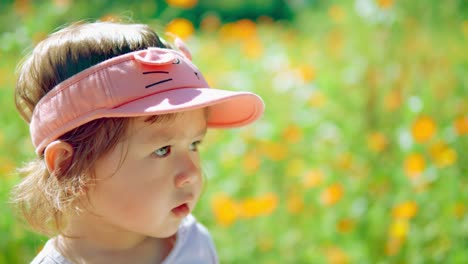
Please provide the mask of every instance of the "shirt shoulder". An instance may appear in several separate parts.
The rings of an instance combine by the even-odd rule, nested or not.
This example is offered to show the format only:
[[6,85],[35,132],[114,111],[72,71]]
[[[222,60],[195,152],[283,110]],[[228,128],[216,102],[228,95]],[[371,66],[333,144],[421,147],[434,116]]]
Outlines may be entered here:
[[46,243],[43,248],[30,263],[31,264],[73,264],[70,262],[61,255],[55,248],[54,243],[55,239],[53,238],[49,240]]
[[219,262],[214,243],[207,229],[201,224],[192,215],[188,215],[182,222],[177,234],[177,239],[173,249],[166,259],[164,260],[163,264],[170,263],[186,263],[195,264],[199,263],[208,264],[212,263],[215,264],[219,263]]

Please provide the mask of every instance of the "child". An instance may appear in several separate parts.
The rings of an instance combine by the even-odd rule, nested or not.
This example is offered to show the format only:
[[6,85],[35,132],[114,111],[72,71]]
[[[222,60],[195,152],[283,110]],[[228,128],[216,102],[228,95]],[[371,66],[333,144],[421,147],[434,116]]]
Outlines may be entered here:
[[190,215],[200,196],[202,184],[198,146],[205,136],[207,127],[218,128],[240,127],[256,121],[263,113],[264,105],[260,97],[251,93],[211,89],[196,66],[192,64],[189,52],[180,40],[174,41],[179,51],[171,48],[146,25],[103,22],[75,24],[60,30],[38,44],[20,67],[15,97],[17,108],[23,118],[29,123],[31,136],[38,158],[19,170],[26,178],[14,189],[14,200],[32,228],[52,237],[31,263],[218,263],[217,255],[209,232]]

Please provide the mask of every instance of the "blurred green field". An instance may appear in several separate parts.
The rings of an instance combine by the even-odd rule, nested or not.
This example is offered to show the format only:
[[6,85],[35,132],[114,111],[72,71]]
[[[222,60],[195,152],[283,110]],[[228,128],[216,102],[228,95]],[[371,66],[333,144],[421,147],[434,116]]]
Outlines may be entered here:
[[17,115],[13,101],[16,64],[36,43],[61,25],[80,19],[111,19],[122,16],[151,25],[159,32],[169,31],[183,36],[192,51],[195,62],[213,87],[255,91],[266,101],[266,112],[261,121],[247,128],[223,131],[210,131],[201,151],[207,183],[205,192],[194,214],[212,233],[222,263],[468,263],[468,48],[468,4],[463,0],[429,1],[360,0],[352,1],[291,1],[287,8],[291,14],[280,19],[272,8],[242,19],[242,13],[255,3],[264,4],[269,1],[226,1],[224,9],[243,2],[247,7],[233,10],[236,16],[220,16],[214,9],[194,19],[191,10],[206,11],[207,1],[178,1],[187,6],[175,7],[160,1],[140,1],[129,4],[122,1],[96,1],[95,5],[69,0],[39,1],[1,1],[0,6],[0,227],[0,263],[28,263],[47,239],[30,232],[14,217],[8,199],[10,188],[19,181],[13,169],[34,156],[27,125]]

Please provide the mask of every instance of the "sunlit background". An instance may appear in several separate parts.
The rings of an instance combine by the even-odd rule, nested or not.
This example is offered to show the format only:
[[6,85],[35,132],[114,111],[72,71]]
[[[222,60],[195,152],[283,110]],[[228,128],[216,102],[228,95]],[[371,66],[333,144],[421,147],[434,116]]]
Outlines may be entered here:
[[49,33],[75,20],[130,20],[151,25],[158,33],[170,32],[183,38],[191,49],[195,61],[213,87],[254,91],[264,98],[267,108],[264,116],[258,123],[243,129],[211,131],[201,150],[207,182],[205,192],[194,214],[211,231],[222,263],[468,263],[468,140],[468,44],[468,3],[462,0],[416,0],[412,1],[378,0],[333,1],[317,0],[226,0],[222,1],[196,0],[88,1],[56,0],[52,1],[0,0],[0,263],[28,263],[41,248],[47,238],[29,232],[13,215],[8,199],[10,188],[19,181],[13,169],[34,156],[27,125],[17,115],[13,101],[16,63]]

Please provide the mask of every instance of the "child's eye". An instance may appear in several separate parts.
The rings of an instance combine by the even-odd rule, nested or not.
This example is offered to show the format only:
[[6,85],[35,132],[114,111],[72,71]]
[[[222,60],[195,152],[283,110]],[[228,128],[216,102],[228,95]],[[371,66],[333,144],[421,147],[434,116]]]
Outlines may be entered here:
[[169,146],[165,146],[163,147],[158,149],[153,152],[153,154],[157,156],[158,157],[165,157],[170,154],[171,150],[171,147]]
[[198,151],[198,147],[201,143],[200,139],[199,141],[197,141],[193,142],[190,146],[190,150],[193,151]]

